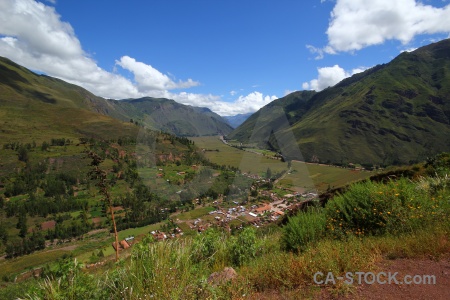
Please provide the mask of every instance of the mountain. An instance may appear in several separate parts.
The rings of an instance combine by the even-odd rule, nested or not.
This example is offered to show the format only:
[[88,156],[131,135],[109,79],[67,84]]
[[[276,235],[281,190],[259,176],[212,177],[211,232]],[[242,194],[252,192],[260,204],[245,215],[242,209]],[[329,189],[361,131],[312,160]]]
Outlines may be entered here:
[[29,70],[5,58],[0,57],[0,120],[1,128],[0,137],[7,137],[14,140],[29,139],[44,135],[57,137],[61,136],[68,137],[90,136],[97,137],[114,137],[122,135],[137,134],[139,127],[131,123],[130,119],[149,128],[184,136],[228,134],[232,129],[225,120],[208,109],[179,104],[173,100],[149,98],[118,100],[109,100],[99,97],[80,87],[49,76],[35,74]]
[[387,64],[379,65],[344,80],[334,86],[317,93],[313,92],[296,92],[274,101],[262,108],[226,137],[228,138],[280,150],[286,157],[314,161],[340,163],[345,164],[351,162],[356,163],[389,165],[414,162],[443,151],[450,150],[450,40],[447,39],[409,52],[404,52]]
[[245,114],[239,114],[232,116],[223,116],[224,119],[234,128],[236,128],[248,119],[253,113],[247,113]]
[[113,138],[124,136],[136,136],[139,131],[138,127],[128,122],[123,122],[108,116],[102,115],[96,112],[103,104],[105,100],[92,94],[86,90],[58,79],[43,75],[38,75],[5,58],[0,58],[0,138],[4,141],[33,141],[48,140],[52,138],[65,138],[76,139],[80,137]]
[[223,118],[207,108],[190,106],[181,104],[169,99],[145,97],[140,99],[108,100],[108,109],[102,112],[103,113],[125,121],[132,119],[152,129],[168,132],[181,136],[225,135],[231,132],[232,128]]

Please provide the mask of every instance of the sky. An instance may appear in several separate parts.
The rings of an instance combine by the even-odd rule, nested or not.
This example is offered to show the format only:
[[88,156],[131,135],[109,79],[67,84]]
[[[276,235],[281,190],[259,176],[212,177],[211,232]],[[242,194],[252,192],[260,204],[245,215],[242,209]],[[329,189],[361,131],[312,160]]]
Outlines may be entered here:
[[140,0],[76,0],[0,0],[0,56],[6,57],[36,72],[49,75],[83,87],[99,96],[114,99],[138,98],[147,96],[173,99],[184,104],[206,107],[223,116],[252,112],[276,99],[298,90],[323,90],[345,78],[379,64],[386,63],[401,53],[450,37],[450,0],[444,0],[303,0],[232,0],[222,1],[200,0]]

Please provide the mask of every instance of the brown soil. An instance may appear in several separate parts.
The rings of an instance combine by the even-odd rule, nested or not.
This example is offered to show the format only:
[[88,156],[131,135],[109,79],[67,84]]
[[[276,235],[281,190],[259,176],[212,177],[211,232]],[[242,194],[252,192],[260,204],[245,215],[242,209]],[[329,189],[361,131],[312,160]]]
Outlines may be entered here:
[[405,275],[433,275],[437,278],[435,284],[385,284],[361,285],[357,290],[354,296],[348,298],[351,299],[429,299],[437,300],[444,299],[450,299],[450,257],[438,261],[428,260],[424,259],[418,260],[404,259],[400,259],[388,261],[384,261],[379,265],[380,271],[393,273],[398,272],[397,278],[401,282]]
[[417,275],[434,275],[436,278],[436,284],[375,284],[367,284],[357,285],[353,293],[345,297],[342,296],[338,297],[331,294],[329,290],[324,290],[318,295],[317,299],[346,299],[350,300],[357,299],[383,300],[412,299],[431,299],[435,300],[446,299],[450,299],[450,255],[438,261],[427,259],[407,259],[385,260],[378,264],[378,269],[372,273],[376,273],[383,272],[392,274],[398,271],[397,279],[400,283],[406,275],[414,276]]
[[354,289],[347,295],[336,295],[336,291],[328,287],[324,287],[317,293],[310,294],[311,290],[305,289],[300,289],[296,291],[267,291],[250,295],[249,299],[267,300],[308,299],[315,299],[326,300],[337,299],[354,300],[358,299],[377,300],[418,299],[445,300],[450,299],[450,254],[438,261],[427,259],[407,259],[385,260],[377,265],[377,269],[373,271],[374,275],[380,272],[391,273],[399,272],[396,277],[399,282],[403,280],[404,276],[409,275],[413,276],[418,275],[433,275],[437,278],[435,284],[377,284],[364,284],[358,285],[355,279]]
[[100,225],[102,219],[100,218],[102,217],[95,217],[97,218],[92,218],[92,221],[96,226]]
[[54,229],[56,224],[56,221],[52,220],[51,221],[47,221],[42,223],[41,226],[42,230]]

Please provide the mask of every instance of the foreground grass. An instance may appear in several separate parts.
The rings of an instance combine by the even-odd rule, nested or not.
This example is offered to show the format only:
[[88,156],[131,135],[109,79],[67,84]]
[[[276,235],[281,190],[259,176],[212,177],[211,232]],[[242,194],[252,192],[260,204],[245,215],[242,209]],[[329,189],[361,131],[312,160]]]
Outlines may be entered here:
[[[319,286],[314,283],[314,274],[331,272],[335,276],[343,276],[348,272],[377,272],[381,261],[387,259],[408,258],[431,258],[437,260],[448,255],[450,251],[450,179],[446,172],[434,176],[422,177],[415,181],[404,179],[382,183],[366,182],[355,184],[344,193],[335,197],[323,208],[318,207],[290,218],[288,223],[283,228],[275,227],[256,229],[249,227],[234,235],[215,229],[209,229],[201,234],[163,242],[154,242],[149,235],[133,247],[131,256],[103,273],[92,275],[82,272],[82,266],[72,259],[66,261],[44,281],[30,282],[30,286],[18,296],[35,299],[239,299],[283,291],[287,296],[302,291],[303,296],[311,296],[325,288],[336,296],[353,292],[354,287],[338,280],[334,285]],[[233,267],[237,272],[237,277],[227,282],[215,283],[207,280],[212,273],[222,270],[226,267]],[[5,288],[0,294],[6,293],[11,291]]]
[[[208,259],[196,260],[200,250],[195,238],[182,239],[163,242],[136,245],[130,259],[121,262],[113,269],[95,276],[83,273],[76,263],[68,263],[66,278],[62,280],[42,280],[38,285],[33,280],[23,287],[21,292],[14,288],[15,295],[32,299],[193,299],[241,299],[249,295],[269,293],[274,290],[288,293],[302,290],[303,295],[313,295],[324,287],[337,295],[345,294],[351,292],[353,287],[338,282],[337,285],[320,287],[314,284],[313,277],[316,272],[331,272],[337,276],[342,276],[345,272],[370,271],[383,271],[377,269],[377,263],[385,259],[431,257],[436,260],[448,253],[450,248],[449,225],[436,227],[432,231],[427,230],[395,236],[370,237],[358,238],[354,237],[344,240],[324,239],[300,253],[285,252],[280,247],[281,232],[276,232],[259,241],[255,258],[240,266],[233,265],[238,273],[238,278],[226,284],[215,286],[207,283],[208,276],[213,272],[233,264],[227,251],[227,245],[232,238],[220,234],[215,251]],[[12,291],[4,288],[0,293],[0,297]]]

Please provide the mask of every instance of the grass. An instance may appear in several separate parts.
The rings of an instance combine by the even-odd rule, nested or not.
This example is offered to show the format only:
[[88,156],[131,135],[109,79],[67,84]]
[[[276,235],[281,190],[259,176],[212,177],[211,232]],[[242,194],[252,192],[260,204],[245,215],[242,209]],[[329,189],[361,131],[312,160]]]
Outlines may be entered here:
[[[332,273],[336,276],[344,276],[346,272],[377,272],[379,263],[386,259],[404,258],[409,259],[429,257],[437,260],[449,254],[450,242],[449,203],[450,195],[448,176],[434,177],[422,177],[419,181],[401,180],[385,183],[365,183],[355,184],[343,194],[330,201],[321,212],[320,222],[315,221],[312,211],[295,217],[294,230],[288,230],[288,241],[296,241],[296,235],[300,235],[299,243],[292,245],[298,251],[290,252],[282,248],[286,230],[263,231],[256,235],[254,227],[248,227],[235,235],[211,229],[199,235],[155,243],[144,240],[134,246],[128,259],[124,258],[112,271],[95,275],[66,270],[66,276],[76,276],[70,281],[46,281],[40,284],[41,289],[30,291],[39,299],[71,298],[114,299],[136,299],[152,296],[158,299],[172,299],[181,297],[207,299],[241,299],[243,295],[263,295],[275,291],[291,294],[300,289],[306,296],[319,292],[314,283],[315,272]],[[346,228],[360,224],[357,216],[363,211],[368,227],[373,223],[365,212],[372,214],[373,210],[369,203],[375,207],[378,221],[379,210],[389,220],[389,214],[394,204],[408,212],[394,217],[407,225],[408,230],[398,230],[394,227],[386,226],[386,230],[360,233],[359,230],[336,236],[331,227],[340,226],[335,222],[348,223]],[[240,278],[227,284],[214,286],[205,282],[211,273],[230,266],[234,267]],[[335,285],[326,287],[337,297],[343,296],[353,291],[356,287],[338,281]],[[207,213],[211,208],[203,207],[183,214],[181,218],[195,218]],[[120,238],[139,234],[141,229],[122,230]],[[93,245],[85,244],[83,251],[95,252]],[[105,255],[112,255],[112,247],[108,246],[104,250]],[[415,223],[416,216],[420,221],[420,226],[408,226]],[[111,242],[109,238],[103,245]]]
[[[345,185],[351,182],[370,177],[375,172],[363,171],[358,171],[326,165],[312,164],[307,164],[302,162],[292,161],[292,174],[287,174],[279,181],[279,185],[285,188],[289,188],[295,191],[315,190],[324,191],[329,187],[336,187]],[[225,145],[218,137],[196,137],[191,138],[200,149],[214,150],[212,151],[205,151],[205,156],[213,162],[218,164],[222,164],[237,167],[243,172],[247,172],[264,176],[269,167],[273,173],[275,173],[287,170],[287,164],[278,160],[271,159],[267,157]],[[253,151],[264,153],[268,150],[250,149]]]
[[283,187],[293,189],[300,189],[324,191],[329,187],[336,187],[345,185],[352,182],[367,178],[374,174],[374,172],[364,171],[357,171],[333,166],[313,164],[295,161],[293,160],[290,174],[286,174],[278,183]]
[[189,220],[196,219],[202,217],[206,215],[210,212],[214,210],[214,208],[209,206],[205,207],[197,208],[196,209],[176,215],[174,217],[180,220]]
[[212,150],[203,152],[207,158],[213,162],[222,165],[237,167],[243,172],[249,172],[253,174],[257,174],[264,175],[268,168],[271,168],[272,172],[280,172],[287,169],[287,163],[284,163],[279,160],[273,159],[257,154],[242,150],[226,145],[215,136],[208,137],[194,137],[189,139],[194,141],[196,146],[201,149]]
[[157,224],[152,224],[147,226],[136,228],[132,228],[120,231],[118,234],[119,236],[119,240],[125,239],[127,237],[132,236],[136,237],[150,233],[152,231],[160,229],[162,223],[155,223]]
[[39,252],[5,261],[0,264],[0,277],[7,274],[9,277],[13,274],[17,274],[25,270],[35,268],[38,266],[47,264],[52,262],[70,253],[70,251],[60,250],[53,250],[51,251]]

